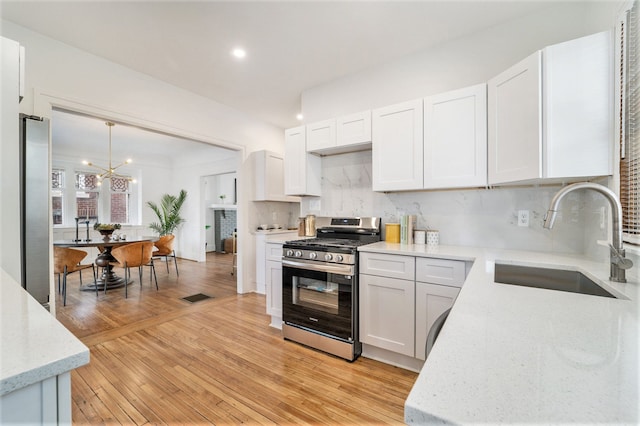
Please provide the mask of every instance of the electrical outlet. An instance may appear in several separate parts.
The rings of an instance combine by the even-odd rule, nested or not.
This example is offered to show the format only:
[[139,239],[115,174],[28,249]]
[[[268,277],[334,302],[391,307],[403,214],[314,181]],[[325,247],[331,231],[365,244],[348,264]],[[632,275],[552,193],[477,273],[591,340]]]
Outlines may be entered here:
[[527,210],[519,210],[518,213],[518,226],[523,227],[528,227],[529,225],[529,211]]

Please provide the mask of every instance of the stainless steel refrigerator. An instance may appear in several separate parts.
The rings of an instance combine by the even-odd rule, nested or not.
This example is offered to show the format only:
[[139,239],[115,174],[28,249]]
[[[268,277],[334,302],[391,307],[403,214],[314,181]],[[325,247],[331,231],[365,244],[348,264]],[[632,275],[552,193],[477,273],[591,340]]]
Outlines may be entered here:
[[48,306],[49,300],[51,274],[49,262],[49,251],[51,246],[49,237],[50,215],[50,209],[49,182],[50,178],[49,163],[49,120],[37,117],[20,114],[20,195],[21,239],[20,244],[22,275],[22,286],[41,304]]

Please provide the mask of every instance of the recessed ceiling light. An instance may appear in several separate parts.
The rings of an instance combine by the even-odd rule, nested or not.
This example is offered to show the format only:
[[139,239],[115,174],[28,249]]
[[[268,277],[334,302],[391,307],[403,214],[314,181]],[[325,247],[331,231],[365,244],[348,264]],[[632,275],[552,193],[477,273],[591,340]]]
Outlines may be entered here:
[[296,119],[300,121],[301,121],[305,118],[304,117],[302,113],[298,113],[296,116]]
[[234,57],[241,59],[246,57],[246,51],[242,48],[234,48],[231,53]]

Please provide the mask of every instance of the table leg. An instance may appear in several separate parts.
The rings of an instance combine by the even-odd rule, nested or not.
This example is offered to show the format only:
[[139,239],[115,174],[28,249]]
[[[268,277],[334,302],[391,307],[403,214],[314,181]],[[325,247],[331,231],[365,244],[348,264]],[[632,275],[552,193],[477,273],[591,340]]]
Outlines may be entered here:
[[[118,276],[114,271],[113,266],[109,263],[118,261],[111,255],[112,246],[106,246],[104,251],[97,256],[95,263],[99,268],[103,268],[102,274],[96,282],[99,290],[104,290],[106,285],[106,290],[123,287],[125,284],[125,278]],[[95,291],[96,284],[92,283],[81,286],[81,291]],[[133,283],[129,280],[129,284]]]

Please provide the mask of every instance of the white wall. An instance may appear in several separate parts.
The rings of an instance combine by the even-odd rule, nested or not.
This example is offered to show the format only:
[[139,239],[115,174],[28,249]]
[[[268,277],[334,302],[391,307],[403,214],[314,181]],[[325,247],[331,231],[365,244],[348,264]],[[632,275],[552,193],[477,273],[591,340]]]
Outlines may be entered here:
[[[243,113],[201,96],[178,88],[64,44],[7,21],[2,20],[0,27],[2,36],[15,40],[26,48],[26,96],[20,107],[20,112],[50,117],[52,108],[57,107],[73,111],[79,111],[123,123],[161,131],[178,136],[239,150],[239,160],[233,165],[237,167],[248,153],[255,150],[266,149],[283,152],[283,134],[282,129],[255,119]],[[187,200],[186,209],[191,210],[199,200],[199,186],[183,175],[177,179],[174,186],[162,192],[174,192],[184,186],[194,196]],[[253,237],[249,234],[246,216],[239,211],[239,244],[245,247],[253,243]],[[193,219],[182,231],[188,235],[198,235],[199,229],[204,229],[204,220]],[[238,280],[242,282],[243,270],[242,253],[238,255]],[[3,198],[3,212],[11,206],[10,198]],[[186,256],[193,256],[192,251],[180,246]],[[14,223],[3,226],[3,230],[18,226]],[[204,174],[218,173],[218,170],[208,170]]]
[[622,1],[603,2],[563,2],[552,8],[489,29],[484,31],[407,56],[399,60],[357,73],[304,91],[302,95],[302,111],[307,123],[418,98],[483,82],[544,46],[613,28],[614,20]]
[[[585,235],[585,225],[593,226],[595,212],[602,203],[594,200],[585,211],[583,195],[573,195],[562,203],[565,215],[551,231],[542,228],[542,217],[557,187],[502,188],[453,191],[422,191],[384,194],[371,191],[371,151],[324,157],[321,207],[319,211],[310,211],[310,198],[304,199],[301,205],[301,214],[313,213],[320,215],[374,215],[382,217],[384,222],[397,222],[399,214],[418,214],[418,227],[430,227],[440,229],[442,244],[498,247],[587,254],[602,257],[602,252],[596,248],[595,238],[601,231]],[[612,28],[622,2],[563,2],[552,8],[406,57],[401,60],[345,77],[305,91],[302,96],[303,112],[307,123],[332,117],[391,104],[468,86],[485,81],[537,50],[548,45]],[[515,216],[518,209],[530,210],[531,226],[526,228],[516,226]]]

